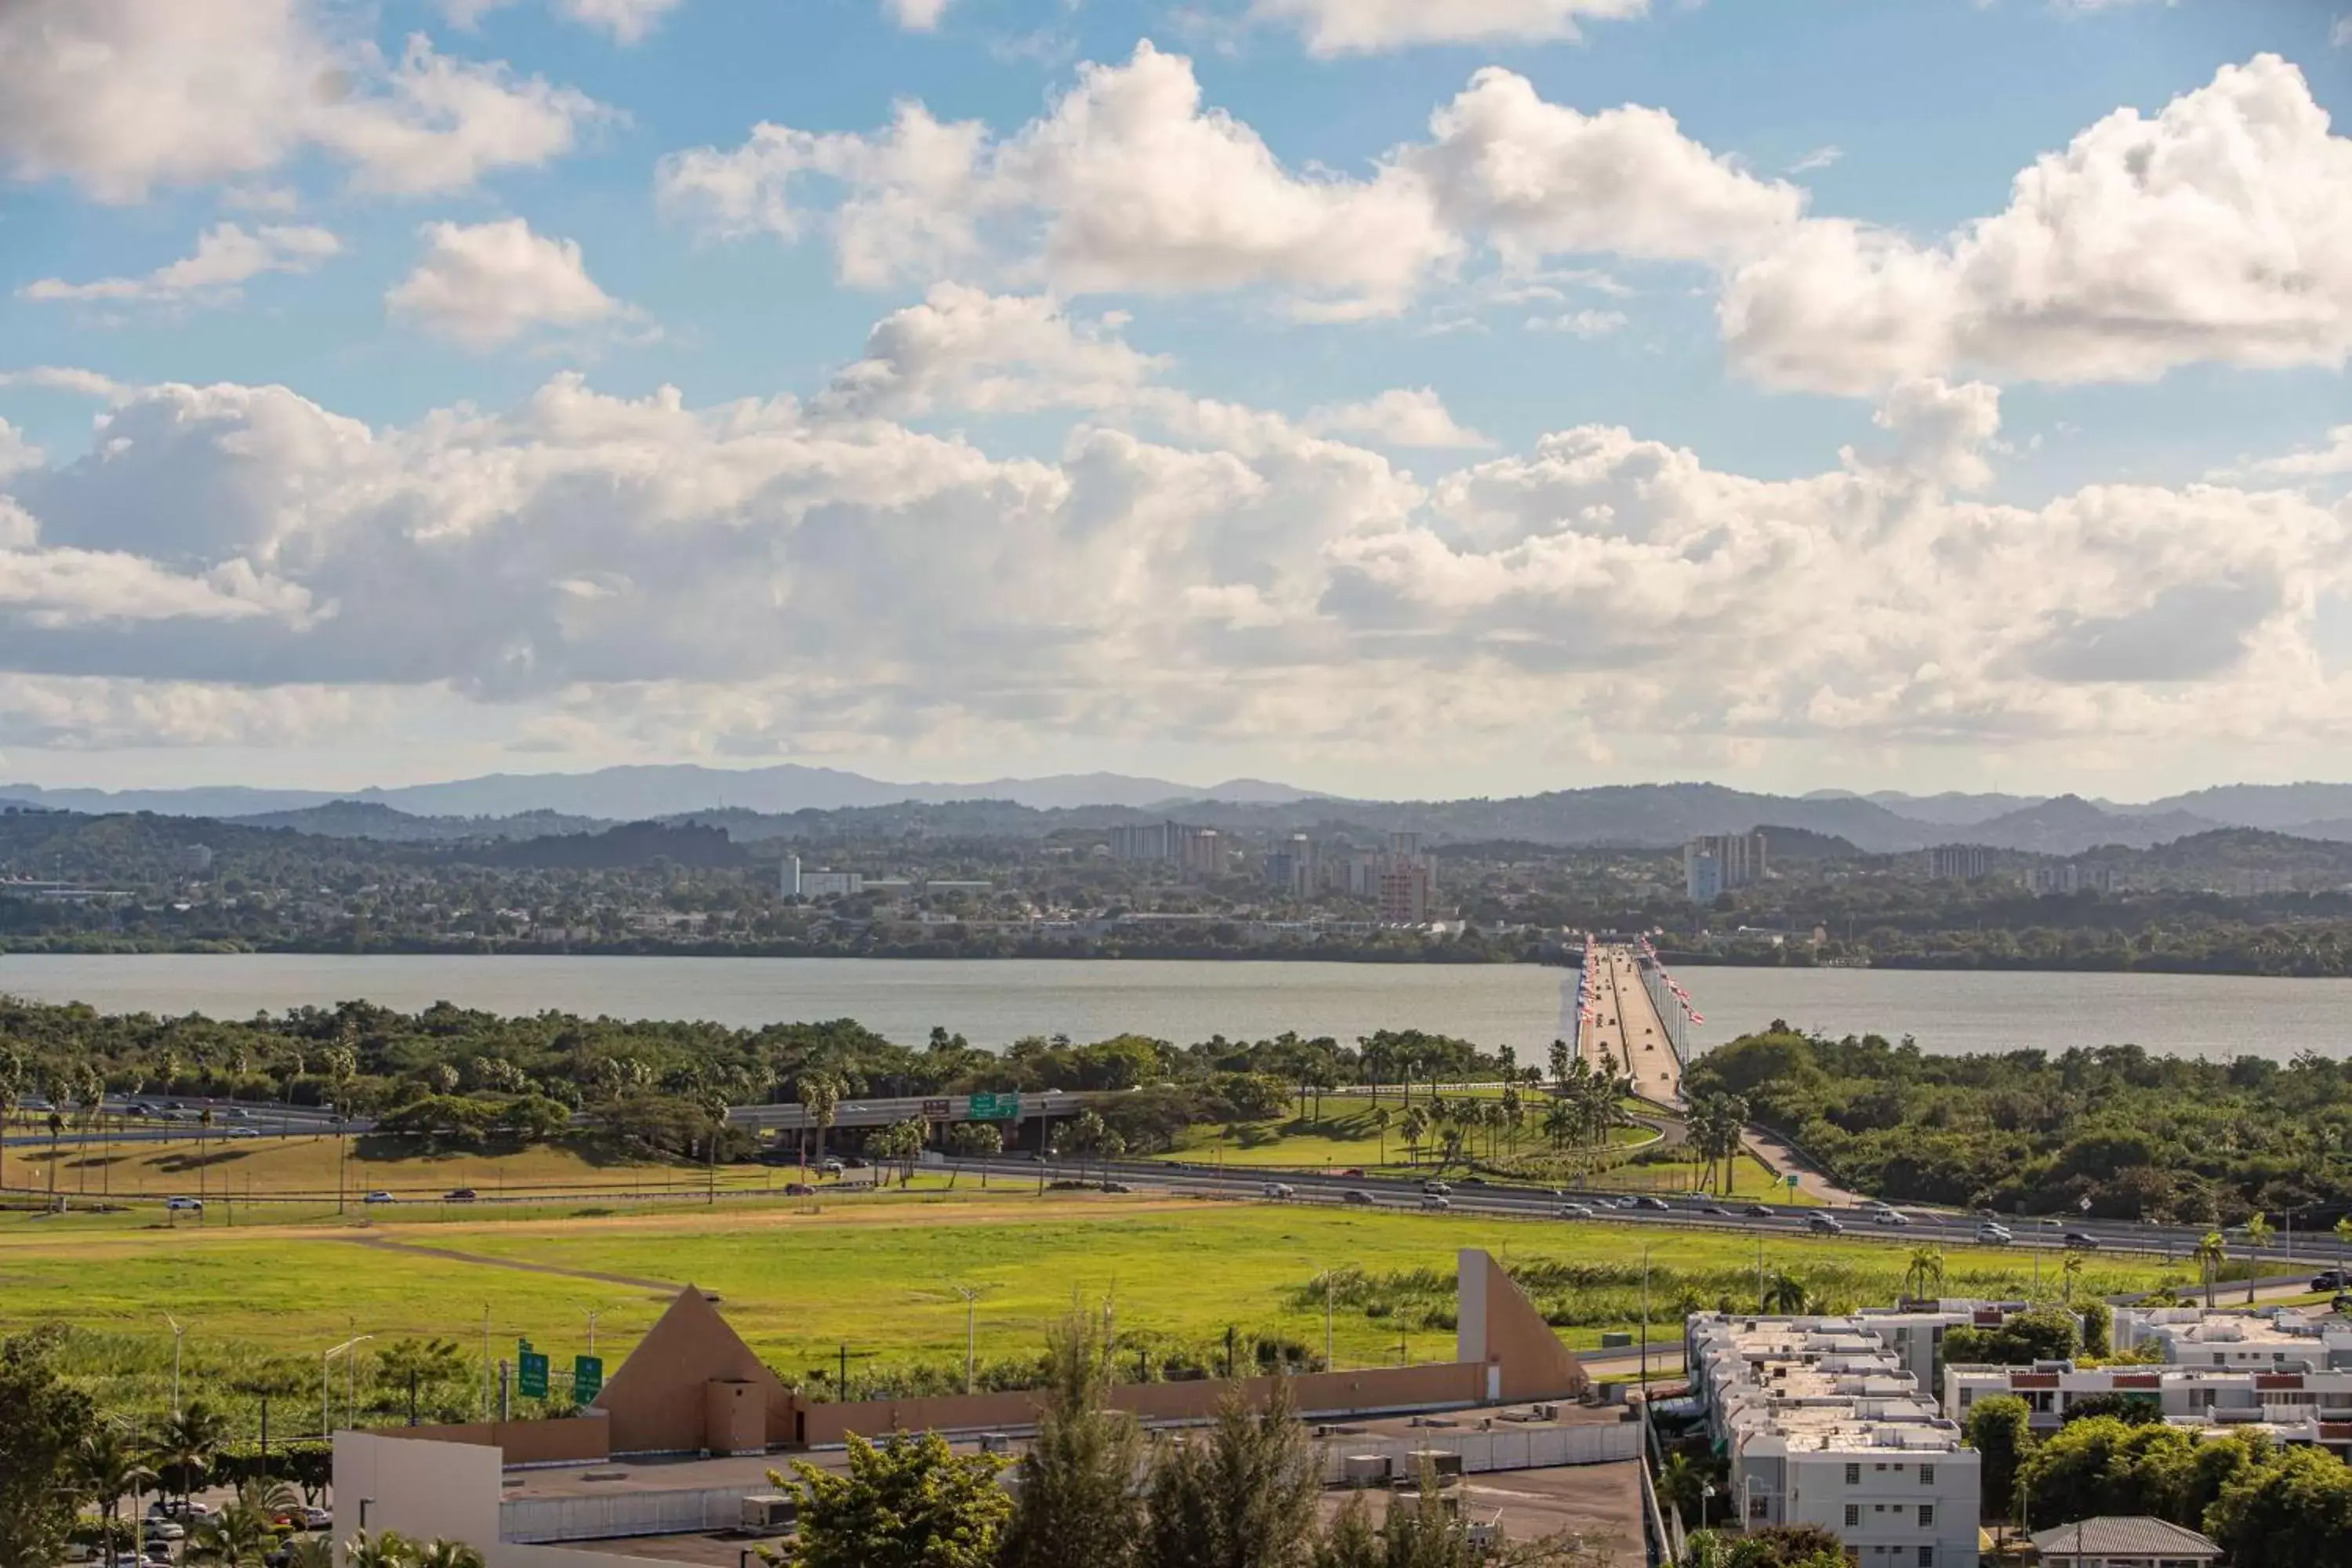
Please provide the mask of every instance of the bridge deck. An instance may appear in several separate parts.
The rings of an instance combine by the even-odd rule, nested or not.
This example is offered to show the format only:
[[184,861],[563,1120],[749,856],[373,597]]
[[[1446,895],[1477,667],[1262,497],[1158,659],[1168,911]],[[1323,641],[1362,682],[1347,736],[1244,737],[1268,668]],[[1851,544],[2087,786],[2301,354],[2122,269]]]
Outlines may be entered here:
[[1612,1057],[1641,1095],[1667,1104],[1678,1103],[1682,1095],[1682,1066],[1653,998],[1639,972],[1639,956],[1631,945],[1608,945],[1599,949],[1593,1019],[1580,1023],[1578,1049],[1591,1067],[1601,1069],[1604,1054]]

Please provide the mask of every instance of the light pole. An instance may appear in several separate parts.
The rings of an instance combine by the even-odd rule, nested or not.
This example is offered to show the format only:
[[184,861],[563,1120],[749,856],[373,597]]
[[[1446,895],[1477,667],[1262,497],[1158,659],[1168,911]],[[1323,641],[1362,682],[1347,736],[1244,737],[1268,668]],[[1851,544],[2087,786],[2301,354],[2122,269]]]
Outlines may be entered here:
[[976,1371],[976,1302],[985,1287],[964,1286],[950,1280],[949,1289],[964,1300],[967,1309],[967,1355],[964,1392],[968,1396],[974,1392]]
[[[346,1360],[346,1418],[348,1426],[355,1424],[355,1373],[357,1359],[356,1353],[352,1353]],[[349,1342],[354,1349],[359,1344],[372,1340],[374,1335],[358,1335]]]
[[180,1415],[180,1381],[183,1342],[185,1329],[167,1311],[164,1315],[171,1328],[174,1340],[171,1409],[175,1419]]
[[587,1354],[593,1358],[595,1354],[596,1331],[597,1321],[605,1308],[597,1307],[582,1309],[587,1323]]
[[331,1375],[330,1364],[336,1356],[344,1353],[373,1335],[354,1337],[324,1352],[321,1358],[321,1441],[331,1441]]

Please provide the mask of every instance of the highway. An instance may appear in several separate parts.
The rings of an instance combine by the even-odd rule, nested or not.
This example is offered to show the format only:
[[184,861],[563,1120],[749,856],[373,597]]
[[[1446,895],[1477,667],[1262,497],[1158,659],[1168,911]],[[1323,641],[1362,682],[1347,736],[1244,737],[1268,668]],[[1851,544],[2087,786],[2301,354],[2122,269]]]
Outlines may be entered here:
[[1664,1105],[1679,1105],[1682,1095],[1682,1066],[1653,999],[1639,973],[1639,956],[1631,945],[1609,944],[1597,949],[1595,994],[1591,1005],[1596,1016],[1580,1025],[1579,1051],[1590,1067],[1601,1070],[1604,1056],[1612,1058],[1641,1096]]

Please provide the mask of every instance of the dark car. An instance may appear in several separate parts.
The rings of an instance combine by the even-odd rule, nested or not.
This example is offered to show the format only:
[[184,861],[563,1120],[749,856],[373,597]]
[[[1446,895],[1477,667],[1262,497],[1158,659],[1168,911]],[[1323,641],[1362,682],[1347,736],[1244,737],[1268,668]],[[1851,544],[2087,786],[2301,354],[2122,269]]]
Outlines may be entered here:
[[2085,1233],[2069,1230],[2063,1235],[2063,1245],[2067,1248],[2078,1250],[2094,1251],[2099,1249],[2098,1240]]
[[1741,1212],[1748,1217],[1774,1217],[1777,1212],[1768,1205],[1759,1203],[1751,1203],[1744,1206]]
[[1371,1205],[1376,1202],[1371,1194],[1362,1190],[1358,1189],[1347,1191],[1344,1201],[1349,1205],[1365,1206]]
[[786,1184],[783,1189],[785,1195],[802,1197],[815,1196],[817,1189],[812,1184],[795,1181]]
[[459,1203],[470,1203],[476,1201],[478,1196],[477,1190],[467,1187],[452,1190],[445,1194],[444,1202]]
[[1643,1196],[1636,1198],[1634,1206],[1638,1209],[1656,1211],[1671,1211],[1672,1205],[1664,1200],[1653,1196]]
[[1734,1217],[1730,1210],[1717,1205],[1706,1205],[1701,1206],[1698,1212],[1705,1215],[1721,1217]]
[[2315,1292],[2340,1290],[2346,1289],[2346,1276],[2341,1270],[2326,1270],[2319,1273],[2311,1279],[2310,1289]]
[[1808,1217],[1808,1227],[1817,1234],[1843,1234],[1845,1228],[1843,1225],[1830,1215],[1816,1213]]

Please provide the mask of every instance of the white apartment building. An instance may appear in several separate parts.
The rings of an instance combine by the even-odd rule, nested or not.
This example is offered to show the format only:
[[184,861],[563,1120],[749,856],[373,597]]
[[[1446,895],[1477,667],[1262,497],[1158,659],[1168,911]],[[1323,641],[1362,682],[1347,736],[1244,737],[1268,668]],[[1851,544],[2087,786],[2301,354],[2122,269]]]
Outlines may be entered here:
[[833,897],[855,896],[863,892],[866,879],[861,872],[821,869],[799,872],[798,880],[800,895],[813,900]]
[[1734,1512],[1749,1529],[1785,1523],[1813,1523],[1836,1534],[1860,1568],[1966,1568],[1976,1562],[1980,1483],[1979,1455],[1962,1446],[1959,1426],[1945,1418],[1914,1367],[1939,1353],[1941,1329],[1975,1320],[1974,1306],[1958,1309],[1845,1317],[1692,1316],[1685,1324],[1685,1363],[1713,1433],[1728,1454]]
[[2184,1309],[2119,1310],[2114,1314],[2117,1350],[2154,1343],[2164,1356],[2164,1364],[2082,1368],[2064,1361],[2021,1367],[1957,1365],[1945,1367],[1941,1385],[1942,1409],[1950,1419],[1964,1424],[1980,1400],[2012,1394],[2025,1402],[2034,1429],[2054,1431],[2078,1401],[2109,1395],[2151,1406],[2169,1423],[2216,1431],[2260,1428],[2279,1441],[2314,1444],[2352,1460],[2352,1331],[2284,1310],[2259,1315]]

